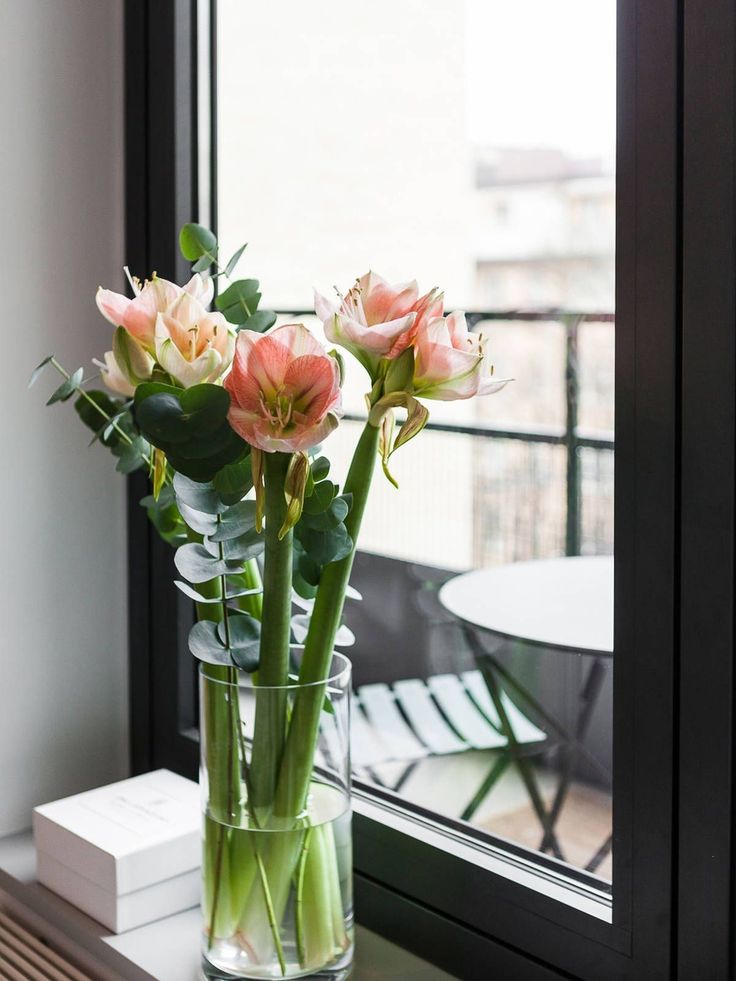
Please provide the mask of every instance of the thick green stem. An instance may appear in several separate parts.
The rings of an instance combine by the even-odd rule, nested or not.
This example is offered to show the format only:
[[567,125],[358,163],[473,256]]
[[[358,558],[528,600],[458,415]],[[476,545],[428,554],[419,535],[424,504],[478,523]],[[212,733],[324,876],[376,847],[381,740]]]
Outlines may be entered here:
[[299,682],[311,686],[298,690],[280,772],[274,809],[275,815],[288,818],[296,816],[304,807],[309,787],[324,695],[323,685],[313,684],[327,678],[336,634],[341,622],[345,593],[352,569],[356,544],[367,502],[378,447],[379,429],[367,423],[359,440],[344,487],[344,492],[352,495],[352,506],[344,524],[353,541],[353,549],[348,556],[325,567],[316,597],[302,661]]
[[265,509],[265,546],[263,583],[264,587],[259,668],[257,674],[257,686],[268,687],[264,692],[256,692],[256,714],[253,739],[251,773],[254,809],[271,813],[278,773],[286,736],[286,692],[277,690],[277,686],[284,686],[288,683],[291,609],[293,532],[289,530],[280,540],[279,533],[286,518],[287,504],[284,491],[286,475],[291,457],[281,453],[264,453]]

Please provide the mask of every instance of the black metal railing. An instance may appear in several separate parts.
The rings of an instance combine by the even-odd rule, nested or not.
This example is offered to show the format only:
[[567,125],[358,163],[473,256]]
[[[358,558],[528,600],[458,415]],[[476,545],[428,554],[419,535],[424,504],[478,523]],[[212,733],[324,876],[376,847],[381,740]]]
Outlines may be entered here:
[[[613,434],[586,432],[579,428],[580,377],[579,358],[579,329],[583,323],[614,324],[615,318],[613,313],[576,312],[563,310],[531,311],[516,310],[508,311],[475,310],[465,314],[469,328],[475,330],[484,322],[508,323],[558,323],[564,328],[564,364],[560,365],[560,371],[564,373],[565,407],[563,426],[496,426],[489,424],[460,424],[429,421],[427,430],[497,440],[514,440],[527,444],[543,444],[564,446],[566,453],[565,551],[567,555],[580,555],[582,535],[582,510],[580,450],[612,451],[615,445]],[[314,316],[313,311],[291,310],[281,312],[280,316],[297,317]],[[362,422],[366,416],[355,413],[345,413],[345,421]]]

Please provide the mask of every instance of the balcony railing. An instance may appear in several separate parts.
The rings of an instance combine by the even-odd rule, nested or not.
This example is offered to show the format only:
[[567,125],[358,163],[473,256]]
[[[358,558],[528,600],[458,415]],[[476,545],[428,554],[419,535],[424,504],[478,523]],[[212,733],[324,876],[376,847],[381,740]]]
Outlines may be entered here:
[[[614,451],[614,433],[585,431],[579,427],[580,390],[579,341],[580,326],[586,323],[607,324],[613,325],[615,317],[612,313],[577,312],[556,310],[544,311],[502,311],[476,310],[465,314],[470,329],[477,329],[481,323],[493,322],[511,325],[518,323],[560,324],[564,331],[564,362],[558,366],[564,381],[565,403],[563,426],[536,425],[532,426],[496,426],[485,423],[470,423],[464,424],[429,421],[427,429],[435,432],[470,436],[485,440],[509,440],[531,445],[542,444],[565,447],[565,472],[566,498],[565,511],[565,552],[568,556],[581,554],[582,538],[582,479],[581,450],[608,452]],[[282,316],[295,317],[313,316],[313,311],[291,310],[282,312]],[[347,421],[362,422],[366,416],[347,412],[344,417]]]

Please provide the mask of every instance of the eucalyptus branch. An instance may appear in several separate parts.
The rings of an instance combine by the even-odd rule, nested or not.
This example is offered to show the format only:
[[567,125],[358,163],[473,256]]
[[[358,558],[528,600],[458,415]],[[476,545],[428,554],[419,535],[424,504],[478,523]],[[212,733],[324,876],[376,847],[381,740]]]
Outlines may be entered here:
[[[119,437],[129,446],[133,446],[133,439],[119,425],[115,418],[111,416],[93,399],[85,389],[78,385],[75,390],[108,422]],[[64,377],[66,381],[70,380],[71,376],[53,356],[49,363]],[[149,468],[149,470],[153,470],[154,462],[152,453],[150,454],[141,453],[140,456]]]

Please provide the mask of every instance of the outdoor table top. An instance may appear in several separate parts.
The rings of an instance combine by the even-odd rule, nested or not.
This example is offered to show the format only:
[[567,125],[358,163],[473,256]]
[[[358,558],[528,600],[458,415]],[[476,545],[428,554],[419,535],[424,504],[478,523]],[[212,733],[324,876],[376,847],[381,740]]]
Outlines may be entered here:
[[613,556],[570,557],[514,563],[461,574],[445,583],[438,594],[442,605],[464,622],[503,637],[521,640],[534,645],[599,656],[613,654]]

